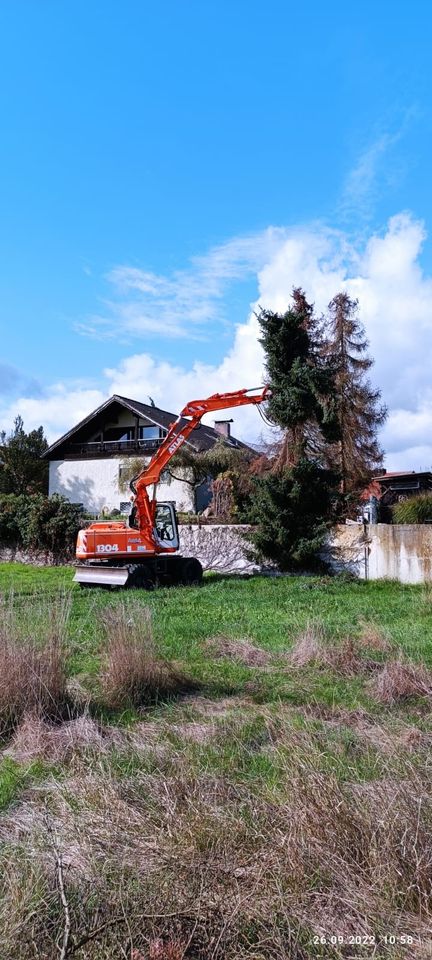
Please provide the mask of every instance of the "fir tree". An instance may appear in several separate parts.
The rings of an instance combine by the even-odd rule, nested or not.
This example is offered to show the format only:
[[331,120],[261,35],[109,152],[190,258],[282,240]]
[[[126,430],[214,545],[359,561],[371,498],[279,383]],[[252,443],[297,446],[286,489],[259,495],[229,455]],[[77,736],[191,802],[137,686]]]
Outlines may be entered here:
[[324,352],[334,371],[334,394],[340,433],[338,441],[326,450],[326,463],[340,473],[342,494],[357,493],[369,482],[372,471],[382,466],[383,454],[377,434],[387,415],[387,408],[380,403],[381,392],[372,387],[367,375],[374,361],[366,354],[369,345],[365,335],[364,328],[358,316],[358,302],[342,292],[335,296],[328,306]]
[[20,494],[46,493],[48,486],[48,462],[40,457],[48,448],[48,443],[44,435],[42,426],[26,434],[22,419],[19,415],[14,422],[14,429],[8,437],[4,431],[0,431],[0,492]]
[[269,559],[282,570],[316,568],[320,566],[319,553],[324,544],[334,507],[337,478],[332,471],[323,469],[315,462],[303,458],[295,465],[289,468],[285,467],[256,478],[250,518],[256,527],[249,535],[255,549],[253,554],[258,560]]
[[255,480],[251,501],[251,518],[257,525],[251,536],[258,559],[268,558],[284,570],[304,567],[316,563],[333,511],[337,479],[333,471],[324,469],[320,461],[322,446],[339,438],[338,425],[332,394],[334,373],[331,360],[324,352],[322,324],[316,317],[302,290],[297,288],[293,292],[292,304],[283,315],[263,310],[258,317],[261,328],[267,375],[272,394],[267,409],[268,418],[284,431],[279,450],[268,472]]
[[333,373],[330,360],[323,351],[322,326],[315,316],[313,308],[300,288],[294,288],[292,305],[283,315],[263,309],[258,316],[262,335],[260,341],[264,348],[267,379],[273,393],[267,408],[267,415],[272,422],[284,430],[284,438],[281,444],[279,465],[293,465],[306,456],[315,456],[322,440],[330,442],[338,436],[338,428],[332,397]]

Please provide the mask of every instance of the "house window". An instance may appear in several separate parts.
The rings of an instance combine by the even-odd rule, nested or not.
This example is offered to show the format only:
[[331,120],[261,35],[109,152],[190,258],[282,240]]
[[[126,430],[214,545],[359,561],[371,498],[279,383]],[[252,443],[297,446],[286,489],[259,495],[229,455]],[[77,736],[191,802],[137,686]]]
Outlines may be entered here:
[[134,439],[134,426],[128,427],[122,427],[110,428],[106,430],[104,438],[105,442],[124,442],[129,441]]
[[131,508],[131,501],[127,501],[123,502],[120,502],[120,512],[122,515],[129,516],[129,515]]
[[161,428],[156,425],[150,425],[146,426],[139,426],[139,440],[153,440],[160,439],[162,435]]

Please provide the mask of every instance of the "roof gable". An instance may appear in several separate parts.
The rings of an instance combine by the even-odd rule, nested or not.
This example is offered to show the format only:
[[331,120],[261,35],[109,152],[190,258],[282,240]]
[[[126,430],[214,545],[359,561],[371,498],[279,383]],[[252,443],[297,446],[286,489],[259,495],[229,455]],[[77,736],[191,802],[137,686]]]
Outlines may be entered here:
[[[113,395],[90,414],[54,442],[42,456],[47,460],[58,459],[71,443],[80,442],[80,437],[93,428],[93,432],[102,427],[109,417],[109,411],[118,408],[129,410],[133,415],[146,420],[166,431],[177,418],[175,414],[155,406],[145,404],[135,400],[118,395]],[[197,452],[203,452],[212,448],[222,436],[213,428],[204,424],[200,424],[192,431],[186,443]],[[253,451],[250,447],[231,436],[226,442],[236,448],[241,448]],[[183,424],[187,423],[187,419],[181,419]]]

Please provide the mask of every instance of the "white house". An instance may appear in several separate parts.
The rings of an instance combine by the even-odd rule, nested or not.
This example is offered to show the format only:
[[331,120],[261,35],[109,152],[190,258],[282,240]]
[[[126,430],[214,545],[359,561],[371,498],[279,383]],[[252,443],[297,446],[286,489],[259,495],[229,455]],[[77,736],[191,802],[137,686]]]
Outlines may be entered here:
[[[49,462],[49,494],[60,493],[72,502],[82,504],[86,511],[96,514],[118,510],[128,514],[130,506],[129,494],[119,490],[119,482],[122,466],[127,458],[145,457],[148,461],[160,444],[176,415],[147,404],[117,395],[114,395],[49,447],[44,456]],[[158,500],[174,501],[178,510],[191,511],[204,509],[210,499],[209,483],[203,483],[194,494],[192,485],[180,479],[172,479],[165,471],[158,489]],[[198,453],[211,449],[222,435],[227,443],[237,448],[246,446],[230,435],[230,420],[220,420],[212,427],[202,424],[193,431],[186,442]]]

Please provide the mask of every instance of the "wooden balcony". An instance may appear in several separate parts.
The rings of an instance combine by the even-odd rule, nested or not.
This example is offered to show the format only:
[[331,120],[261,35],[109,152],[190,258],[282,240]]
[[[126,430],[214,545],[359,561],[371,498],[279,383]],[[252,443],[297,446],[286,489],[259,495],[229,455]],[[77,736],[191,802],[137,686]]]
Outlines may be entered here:
[[91,459],[112,457],[121,455],[126,456],[152,456],[157,450],[162,442],[163,437],[156,439],[151,439],[119,441],[99,441],[83,443],[70,443],[64,458],[69,459]]

